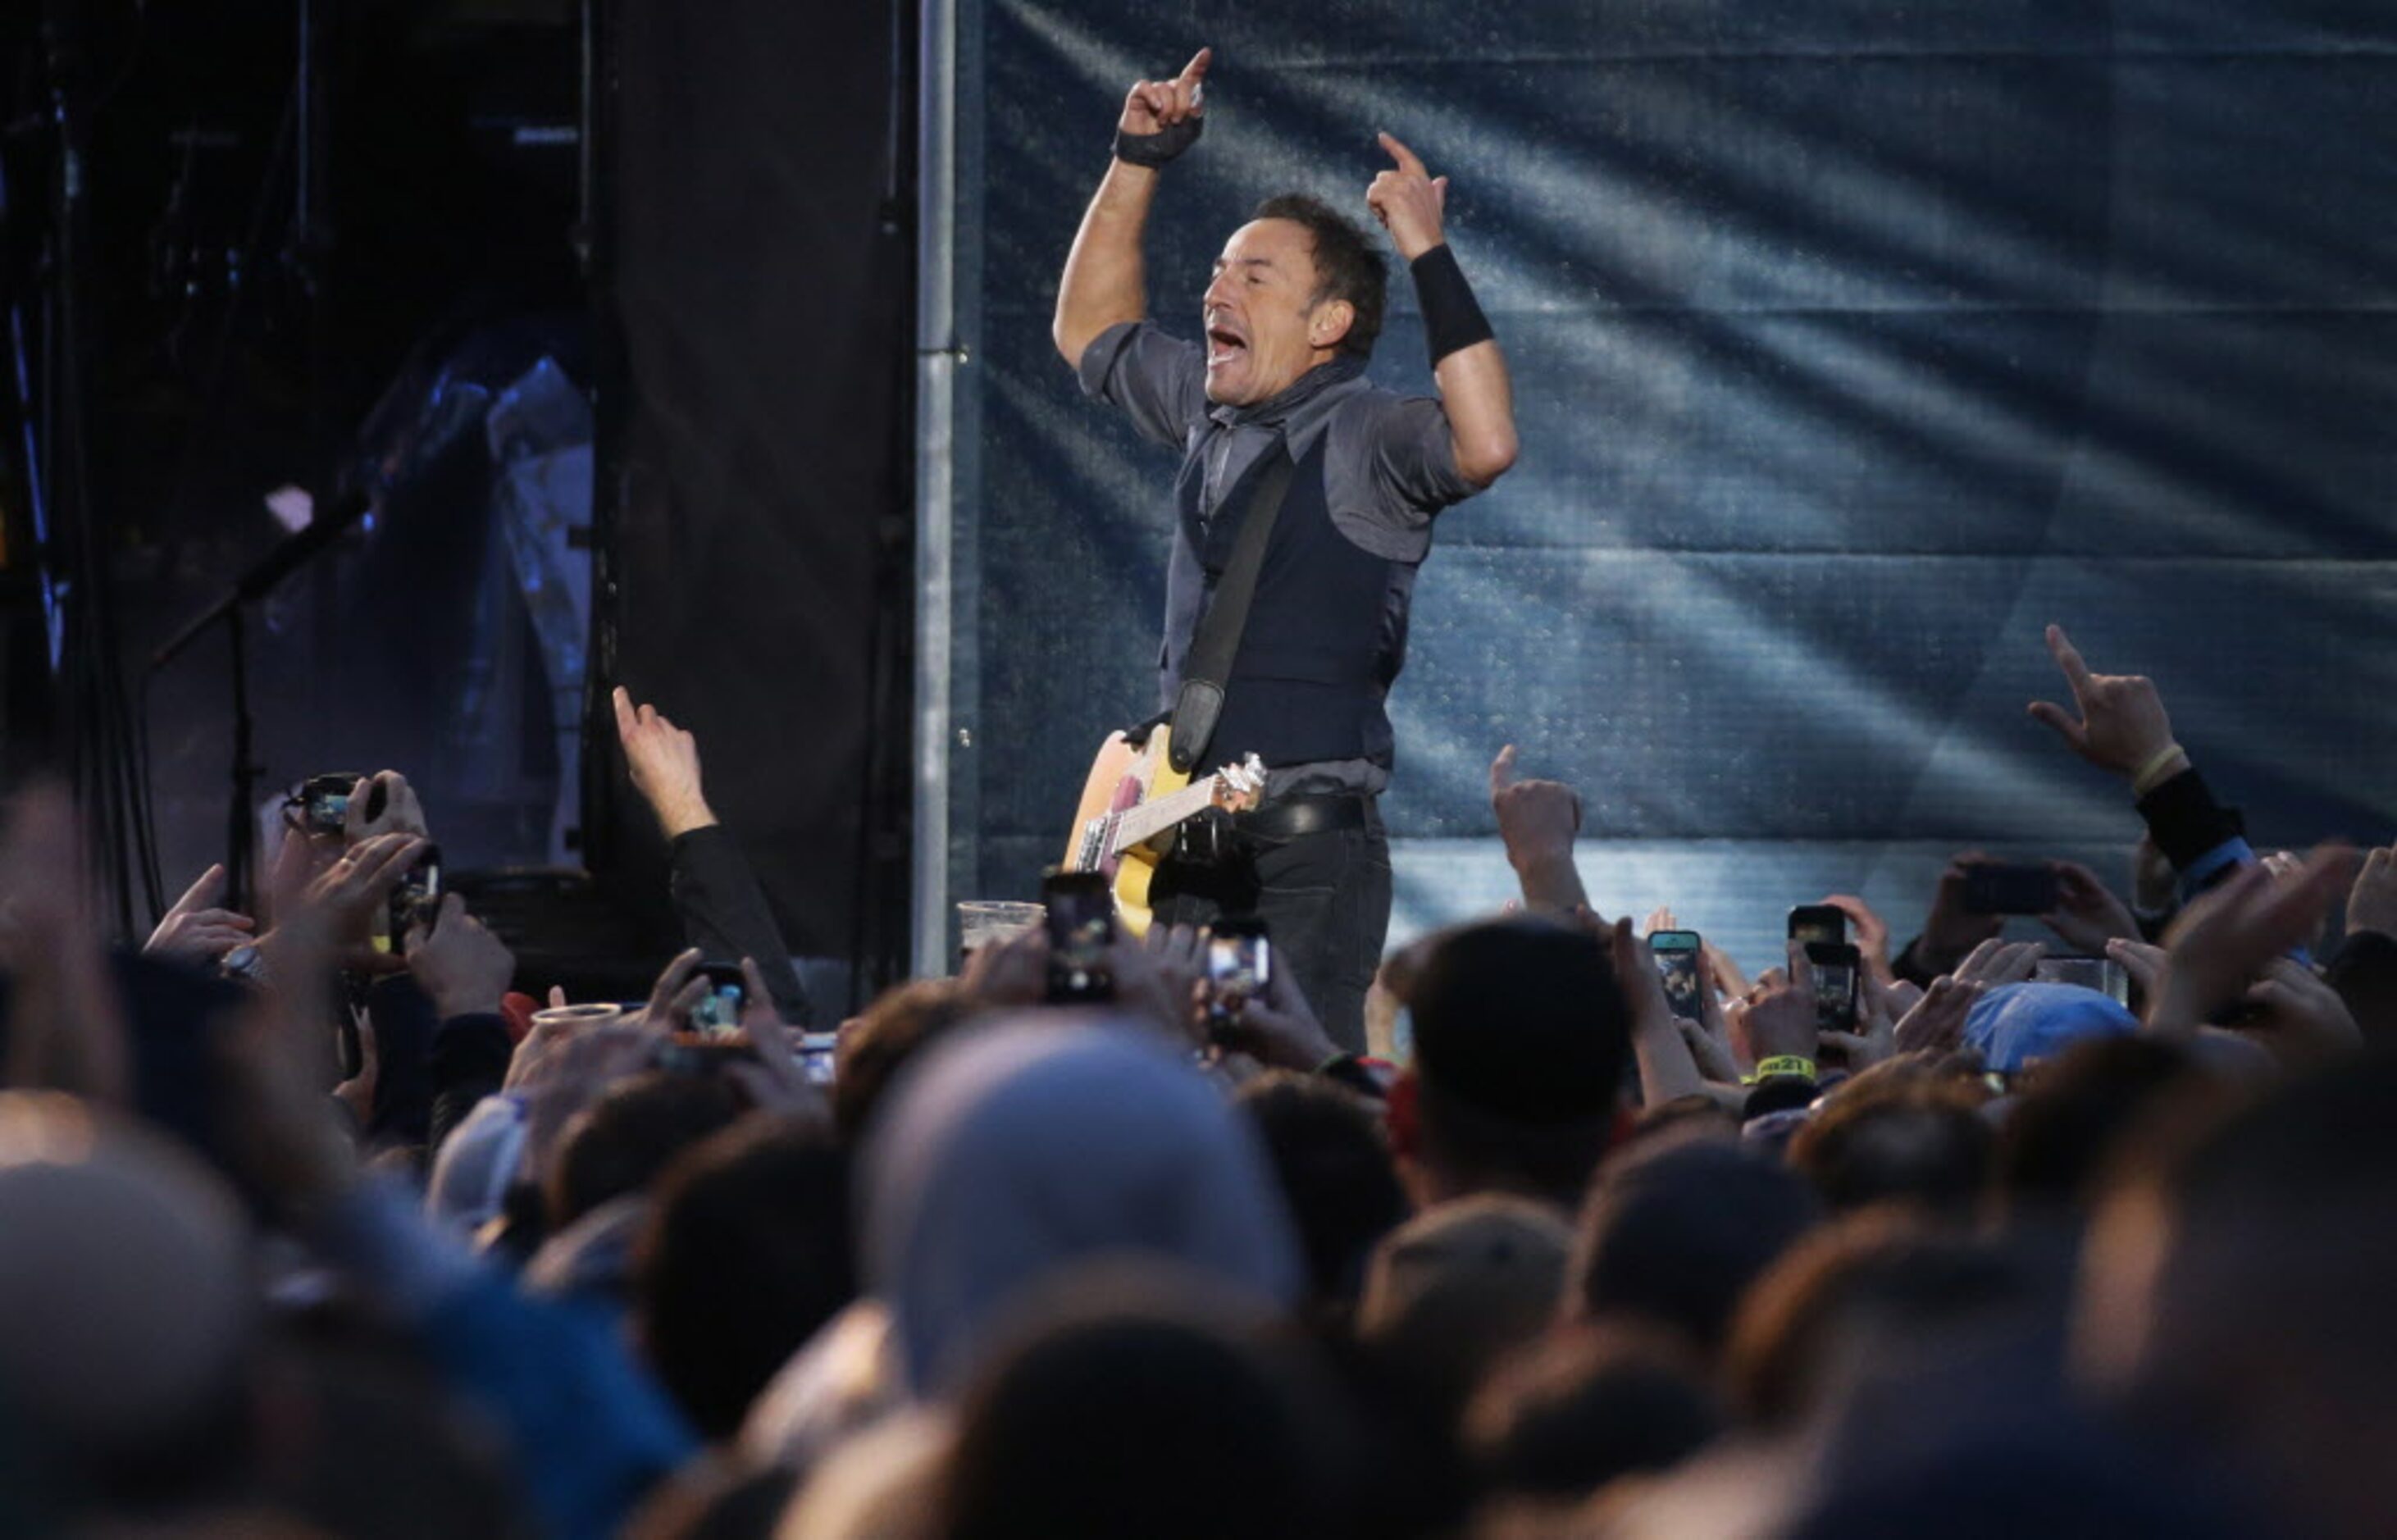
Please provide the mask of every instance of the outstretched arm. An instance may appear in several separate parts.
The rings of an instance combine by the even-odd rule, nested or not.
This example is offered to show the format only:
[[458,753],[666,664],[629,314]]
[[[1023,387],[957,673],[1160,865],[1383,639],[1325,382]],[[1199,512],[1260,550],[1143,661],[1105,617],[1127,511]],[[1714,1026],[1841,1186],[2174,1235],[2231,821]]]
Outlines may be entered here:
[[1509,378],[1504,356],[1446,245],[1442,224],[1447,177],[1432,178],[1413,152],[1389,133],[1382,133],[1378,141],[1397,165],[1380,174],[1367,191],[1367,202],[1387,230],[1416,283],[1458,471],[1477,488],[1486,488],[1514,464],[1518,450]]
[[[1085,214],[1064,269],[1052,325],[1052,339],[1065,362],[1078,368],[1084,350],[1109,327],[1144,318],[1146,309],[1142,238],[1162,164],[1195,137],[1201,117],[1202,83],[1212,51],[1202,47],[1176,79],[1137,82],[1128,93],[1118,125],[1118,152]],[[1127,147],[1139,158],[1126,159]]]

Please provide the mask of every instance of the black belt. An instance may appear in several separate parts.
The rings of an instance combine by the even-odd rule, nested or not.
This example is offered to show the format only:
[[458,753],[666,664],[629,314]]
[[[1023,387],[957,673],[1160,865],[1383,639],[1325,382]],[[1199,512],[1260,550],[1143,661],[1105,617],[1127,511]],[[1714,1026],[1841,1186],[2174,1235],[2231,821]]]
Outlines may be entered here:
[[1367,801],[1362,796],[1341,794],[1317,794],[1287,797],[1236,817],[1235,825],[1240,832],[1279,840],[1367,826]]

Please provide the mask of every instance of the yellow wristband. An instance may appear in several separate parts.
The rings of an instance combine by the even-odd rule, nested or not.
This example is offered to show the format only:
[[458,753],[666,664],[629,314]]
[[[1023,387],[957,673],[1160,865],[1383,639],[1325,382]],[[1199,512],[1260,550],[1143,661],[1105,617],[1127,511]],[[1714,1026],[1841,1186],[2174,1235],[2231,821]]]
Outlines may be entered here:
[[1814,1060],[1795,1055],[1782,1055],[1764,1059],[1757,1065],[1757,1078],[1761,1080],[1774,1077],[1791,1076],[1810,1079],[1817,1078],[1817,1065]]
[[2185,757],[2185,749],[2176,743],[2171,743],[2152,757],[2131,777],[2135,797],[2144,797],[2162,782],[2163,771],[2177,758]]

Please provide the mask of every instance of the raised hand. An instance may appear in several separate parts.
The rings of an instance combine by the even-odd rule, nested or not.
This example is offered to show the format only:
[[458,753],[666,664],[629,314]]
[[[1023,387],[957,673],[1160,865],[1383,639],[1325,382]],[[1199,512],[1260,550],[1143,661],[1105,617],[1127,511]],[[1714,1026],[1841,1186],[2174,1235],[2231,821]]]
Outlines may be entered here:
[[1890,934],[1887,923],[1858,896],[1834,893],[1821,902],[1843,913],[1849,918],[1853,939],[1866,966],[1884,984],[1894,982],[1890,951]]
[[465,909],[462,898],[454,892],[444,895],[430,927],[419,921],[405,937],[407,966],[443,1020],[468,1014],[497,1014],[516,971],[516,958],[504,943]]
[[2372,849],[2365,856],[2348,897],[2346,911],[2346,932],[2350,936],[2368,930],[2397,938],[2397,848]]
[[1129,90],[1118,124],[1120,133],[1146,137],[1188,125],[1190,138],[1195,140],[1203,113],[1203,78],[1212,60],[1212,47],[1201,47],[1177,77],[1168,80],[1137,82]]
[[1916,946],[1916,957],[1930,972],[1951,971],[1976,945],[2002,932],[2003,918],[1973,911],[1967,902],[1969,868],[1989,859],[1976,850],[1957,856],[1943,872],[1935,886],[1933,903]]
[[343,844],[352,848],[375,836],[396,833],[430,839],[430,832],[419,797],[404,775],[387,769],[355,783],[350,795],[342,831]]
[[223,899],[226,873],[221,864],[210,866],[167,912],[142,948],[144,955],[205,969],[214,968],[229,951],[251,939],[256,925],[249,917],[218,906]]
[[2102,957],[2109,941],[2121,938],[2136,939],[2140,933],[2135,917],[2089,868],[2073,863],[2057,861],[2048,863],[2057,878],[2058,905],[2055,911],[2040,917],[2077,954]]
[[2046,646],[2064,675],[2080,716],[2044,700],[2030,703],[2028,713],[2055,730],[2075,753],[2091,763],[2132,781],[2152,783],[2188,762],[2176,743],[2171,723],[2156,687],[2148,676],[2094,674],[2060,626],[2050,625],[2045,632]]
[[1420,157],[1392,135],[1385,131],[1377,136],[1380,146],[1395,162],[1393,168],[1380,172],[1367,189],[1366,202],[1389,234],[1401,258],[1409,262],[1443,243],[1444,203],[1449,179],[1430,176]]
[[654,812],[667,839],[719,822],[703,797],[700,758],[693,735],[678,727],[651,705],[635,705],[626,689],[619,685],[612,693],[614,712],[627,769],[634,784]]
[[2241,1028],[2290,1067],[2302,1067],[2360,1051],[2365,1046],[2362,1031],[2341,997],[2310,968],[2283,956],[2266,964],[2262,978],[2248,989],[2245,998],[2252,1011]]
[[2348,884],[2358,862],[2354,851],[2343,846],[2318,847],[2294,879],[2276,879],[2259,864],[2243,867],[2186,907],[2167,936],[2167,959],[2149,1000],[2149,1025],[2163,1030],[2190,1030],[2204,1023],[2212,1013],[2237,999],[2270,961],[2310,936],[2338,891]]
[[1520,878],[1526,905],[1536,910],[1567,913],[1587,902],[1573,861],[1573,844],[1582,821],[1581,800],[1572,787],[1556,781],[1517,779],[1515,745],[1504,745],[1490,766],[1489,783],[1493,809],[1507,858]]

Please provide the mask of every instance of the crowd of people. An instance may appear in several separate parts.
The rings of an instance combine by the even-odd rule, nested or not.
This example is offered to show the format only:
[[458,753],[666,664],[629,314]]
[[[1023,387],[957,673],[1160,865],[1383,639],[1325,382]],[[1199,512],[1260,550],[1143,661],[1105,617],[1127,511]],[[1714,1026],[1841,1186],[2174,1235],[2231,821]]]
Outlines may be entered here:
[[433,831],[404,777],[360,782],[336,828],[294,812],[256,916],[231,911],[206,873],[141,946],[112,946],[88,902],[74,809],[56,790],[19,795],[0,850],[0,958],[7,971],[0,1119],[0,1532],[15,1534],[767,1537],[787,1540],[1415,1536],[2374,1536],[2397,1533],[2377,1461],[2397,1438],[2397,851],[2259,852],[2180,746],[2151,681],[2096,673],[2051,631],[2071,701],[2031,707],[2086,764],[2124,783],[2124,844],[2170,878],[2116,893],[2085,868],[2056,866],[2054,948],[2117,963],[2129,996],[2036,977],[2044,950],[1967,902],[1975,862],[1960,857],[1909,927],[1840,897],[1861,963],[1850,1022],[1826,1026],[1818,960],[1801,943],[1757,977],[1708,951],[1694,1014],[1675,1015],[1643,926],[1590,912],[1574,863],[1579,799],[1564,783],[1493,773],[1493,809],[1522,901],[1390,956],[1370,1004],[1382,1056],[1342,1051],[1283,971],[1235,1011],[1212,1010],[1199,932],[1164,926],[1114,942],[1111,1001],[1051,1005],[1044,930],[983,947],[957,977],[905,982],[840,1025],[830,1054],[735,841],[709,810],[690,735],[618,692],[626,763],[668,835],[690,945],[631,1010],[550,998],[456,895],[393,910]]

